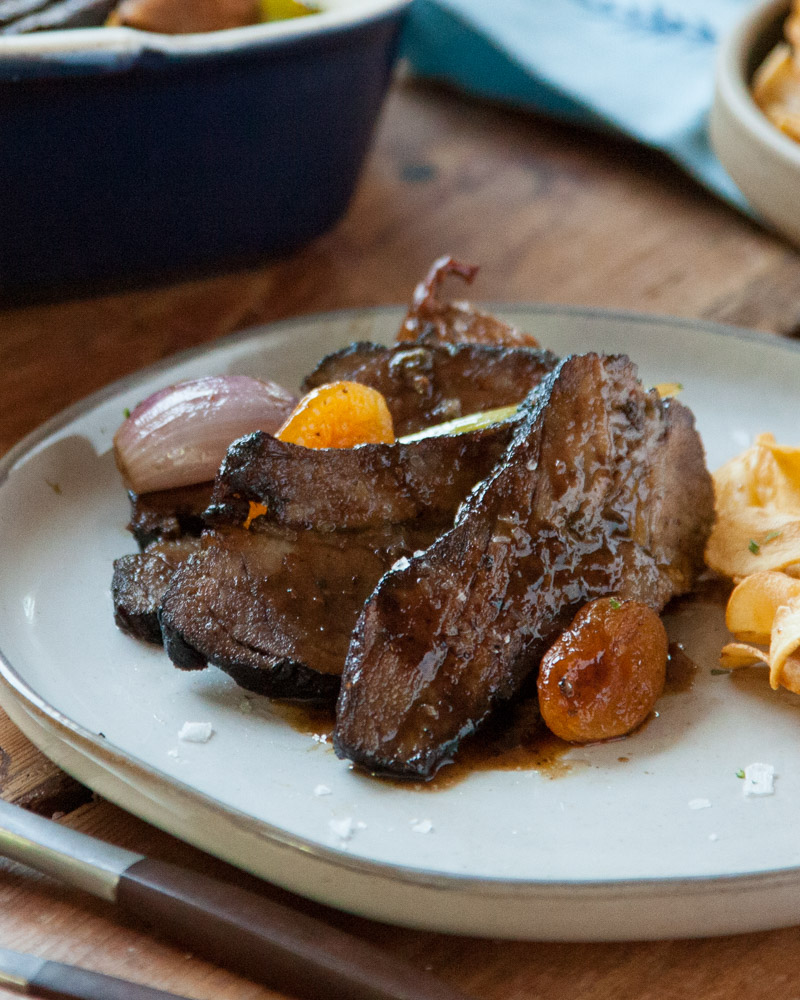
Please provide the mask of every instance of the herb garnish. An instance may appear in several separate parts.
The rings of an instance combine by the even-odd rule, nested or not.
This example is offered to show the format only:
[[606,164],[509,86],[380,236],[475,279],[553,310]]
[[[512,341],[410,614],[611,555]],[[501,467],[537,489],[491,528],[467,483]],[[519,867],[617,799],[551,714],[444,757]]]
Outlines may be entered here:
[[740,779],[744,779],[745,777],[745,773],[743,769],[739,769],[736,773],[736,777]]
[[779,530],[772,530],[767,533],[764,538],[762,544],[765,544],[781,536],[783,531]]
[[612,609],[615,610],[619,610],[621,607],[621,603],[616,597],[611,597],[609,602]]
[[748,547],[750,552],[754,554],[758,554],[760,550],[760,545],[754,539],[750,539]]
[[723,668],[712,668],[710,671],[711,675],[717,676],[718,675],[724,675],[729,673],[729,671]]
[[123,415],[125,419],[127,419],[131,416],[131,412],[130,408],[126,407],[123,410]]

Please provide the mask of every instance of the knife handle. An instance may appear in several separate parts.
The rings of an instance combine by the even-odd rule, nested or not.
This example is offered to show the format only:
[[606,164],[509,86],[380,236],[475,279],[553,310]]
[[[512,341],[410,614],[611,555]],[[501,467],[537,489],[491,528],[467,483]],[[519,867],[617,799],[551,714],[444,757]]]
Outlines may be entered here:
[[277,990],[305,1000],[470,1000],[466,996],[438,980],[321,921],[249,891],[161,861],[145,858],[123,871],[117,889],[117,902],[131,913],[147,921],[185,947]]
[[187,1000],[173,994],[92,971],[55,962],[48,961],[43,963],[34,976],[28,981],[26,992],[31,995],[52,1000]]

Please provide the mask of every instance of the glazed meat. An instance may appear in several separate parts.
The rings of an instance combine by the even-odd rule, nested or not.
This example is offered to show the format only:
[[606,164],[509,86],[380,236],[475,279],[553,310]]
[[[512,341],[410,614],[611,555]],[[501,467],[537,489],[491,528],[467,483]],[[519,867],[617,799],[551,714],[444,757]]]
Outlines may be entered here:
[[207,516],[210,523],[243,524],[250,511],[250,502],[266,506],[271,523],[322,530],[364,529],[420,521],[431,528],[451,525],[456,510],[474,484],[488,475],[509,443],[514,424],[504,423],[477,432],[434,437],[407,444],[366,444],[350,449],[315,450],[284,442],[259,431],[232,444],[220,470]]
[[558,360],[551,352],[522,347],[503,347],[480,344],[445,344],[425,341],[413,344],[397,344],[391,347],[367,342],[356,343],[323,359],[306,379],[303,386],[304,392],[326,383],[342,380],[356,381],[376,389],[385,396],[394,424],[395,434],[402,437],[431,425],[469,414],[519,403],[544,376],[556,366]]
[[[364,445],[351,449],[309,449],[285,443],[258,432],[233,444],[222,466],[208,518],[218,529],[203,536],[203,551],[176,572],[162,600],[160,618],[166,650],[179,667],[194,669],[212,663],[227,671],[241,686],[276,697],[318,700],[335,695],[354,625],[365,602],[383,574],[399,561],[428,546],[453,523],[456,511],[476,482],[491,471],[513,433],[513,423],[461,435],[436,437],[409,444]],[[266,511],[249,520],[249,530],[242,529],[252,502],[265,505]]]
[[713,491],[691,413],[677,402],[662,402],[655,392],[645,393],[628,358],[588,354],[567,359],[527,401],[513,440],[494,472],[469,496],[452,527],[426,551],[384,576],[359,617],[344,672],[333,742],[338,754],[376,771],[426,779],[451,758],[461,739],[478,729],[497,704],[509,699],[536,668],[543,653],[585,602],[608,593],[638,600],[659,611],[673,595],[686,591],[701,567],[704,545],[713,520]]
[[351,634],[360,610],[382,575],[399,559],[432,542],[436,531],[390,527],[365,532],[297,531],[276,526],[261,518],[247,531],[234,529],[210,533],[203,538],[204,551],[179,567],[163,597],[160,616],[166,651],[177,667],[196,670],[210,663],[224,669],[240,686],[272,697],[322,701],[335,698]]
[[200,484],[140,494],[129,491],[131,507],[131,518],[128,527],[143,550],[154,541],[176,539],[186,535],[199,536],[205,525],[203,515],[210,502],[213,486],[213,481]]
[[533,335],[519,330],[491,315],[480,312],[467,302],[441,302],[437,296],[446,276],[455,275],[471,284],[479,269],[475,266],[461,264],[447,255],[435,261],[424,280],[418,284],[414,292],[412,305],[397,335],[397,341],[415,341],[423,337],[439,342],[484,344],[537,347],[539,343]]
[[161,643],[162,638],[158,615],[163,596],[178,566],[201,548],[199,539],[190,537],[153,543],[145,551],[127,555],[115,560],[112,582],[112,595],[115,621],[122,630],[135,637],[153,643]]

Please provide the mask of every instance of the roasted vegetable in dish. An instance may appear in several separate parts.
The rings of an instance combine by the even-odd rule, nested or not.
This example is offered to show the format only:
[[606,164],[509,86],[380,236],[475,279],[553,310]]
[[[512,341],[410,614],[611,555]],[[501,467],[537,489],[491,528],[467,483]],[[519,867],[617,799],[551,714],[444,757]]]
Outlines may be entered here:
[[[214,663],[245,688],[277,698],[337,702],[335,751],[373,772],[427,780],[510,698],[535,696],[537,671],[542,715],[560,737],[580,743],[620,735],[640,725],[663,687],[666,641],[657,613],[671,597],[692,587],[713,519],[712,487],[691,413],[681,403],[644,390],[626,357],[583,354],[559,361],[528,336],[464,303],[439,302],[437,288],[447,273],[471,277],[474,270],[447,258],[438,262],[418,289],[395,346],[357,343],[322,360],[302,385],[307,394],[278,429],[261,429],[231,442],[213,481],[136,496],[131,525],[144,550],[116,561],[113,588],[117,624],[138,637],[162,643],[176,666],[194,670]],[[207,496],[198,537],[198,502]]]
[[478,271],[478,267],[461,264],[448,255],[435,261],[426,277],[415,289],[411,309],[402,324],[397,337],[398,341],[432,340],[447,343],[463,343],[538,347],[538,341],[532,334],[518,330],[495,317],[477,310],[468,302],[441,302],[438,297],[439,290],[446,276],[455,275],[471,284]]
[[184,382],[158,391],[139,404],[126,418],[114,437],[114,453],[119,470],[130,489],[140,494],[186,486],[213,479],[231,441],[255,430],[277,431],[295,408],[296,398],[280,386],[244,376],[231,375],[210,377]]
[[262,22],[287,19],[314,13],[321,9],[316,5],[299,0],[0,0],[0,34],[17,34],[82,27],[125,26],[144,31],[172,34],[208,32],[252,25]]

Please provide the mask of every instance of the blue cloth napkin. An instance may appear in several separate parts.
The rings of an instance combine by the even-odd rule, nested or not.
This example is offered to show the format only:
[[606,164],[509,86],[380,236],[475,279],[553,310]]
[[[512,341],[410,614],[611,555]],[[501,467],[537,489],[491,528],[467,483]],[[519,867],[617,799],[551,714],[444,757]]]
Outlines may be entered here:
[[717,42],[746,12],[755,0],[670,0],[646,2],[631,0],[414,0],[403,42],[403,52],[418,75],[446,81],[472,94],[532,109],[558,118],[597,127],[610,127],[665,152],[698,181],[740,210],[749,212],[745,200],[711,152],[707,134],[707,120],[712,98]]

